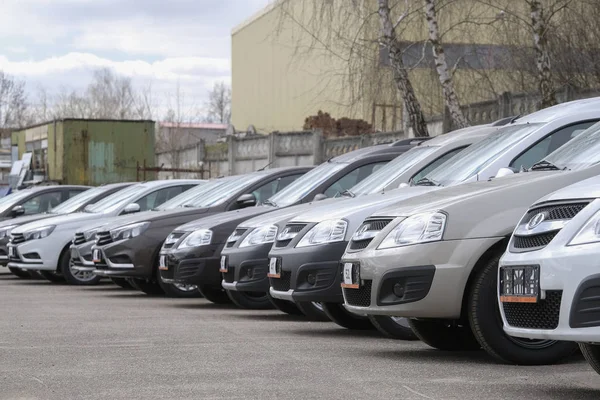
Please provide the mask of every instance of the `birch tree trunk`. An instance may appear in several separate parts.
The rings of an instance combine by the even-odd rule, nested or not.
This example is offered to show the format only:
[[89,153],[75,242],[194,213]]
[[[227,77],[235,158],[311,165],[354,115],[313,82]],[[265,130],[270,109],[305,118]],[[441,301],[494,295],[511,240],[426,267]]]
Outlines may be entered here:
[[[392,22],[389,4],[389,0],[378,0],[378,12],[380,23],[380,42],[389,52],[390,63],[393,71],[394,81],[402,96],[405,104],[410,123],[415,137],[427,137],[429,134],[425,118],[411,82],[410,82],[407,69],[405,68],[402,57],[402,48],[396,36],[395,26]],[[397,23],[401,22],[402,15]]]
[[529,0],[531,15],[531,20],[533,33],[534,45],[536,53],[536,66],[538,71],[539,89],[541,97],[541,107],[544,108],[557,104],[555,96],[555,91],[553,86],[549,52],[546,32],[548,27],[544,17],[543,7],[540,0]]
[[457,96],[449,69],[447,64],[443,47],[441,42],[439,28],[436,13],[435,0],[424,0],[425,10],[425,15],[429,30],[429,38],[432,46],[432,50],[436,69],[443,93],[445,104],[449,112],[450,117],[456,128],[464,128],[470,125],[460,107],[460,103]]

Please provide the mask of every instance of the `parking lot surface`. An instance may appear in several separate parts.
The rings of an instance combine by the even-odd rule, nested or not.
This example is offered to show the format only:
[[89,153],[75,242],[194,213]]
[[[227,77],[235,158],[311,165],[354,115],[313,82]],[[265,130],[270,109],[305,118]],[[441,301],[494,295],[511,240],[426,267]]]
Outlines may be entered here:
[[153,298],[109,284],[92,287],[75,287],[18,279],[0,271],[0,399],[387,399],[598,399],[600,395],[600,378],[578,357],[563,365],[543,367],[525,367],[498,365],[482,352],[449,353],[432,350],[418,342],[402,342],[380,338],[375,332],[350,332],[330,323],[309,322],[273,311],[245,311],[200,300]]

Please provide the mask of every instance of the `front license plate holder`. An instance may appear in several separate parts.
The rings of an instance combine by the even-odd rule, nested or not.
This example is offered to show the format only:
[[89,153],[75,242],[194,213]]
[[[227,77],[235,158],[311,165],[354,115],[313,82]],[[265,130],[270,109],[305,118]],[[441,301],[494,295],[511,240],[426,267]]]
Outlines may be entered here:
[[159,258],[159,270],[166,271],[168,270],[168,266],[166,260],[166,255],[162,254],[161,254]]
[[281,264],[279,263],[277,258],[270,258],[269,265],[269,270],[268,277],[271,278],[280,279],[281,277]]
[[15,247],[11,245],[12,246],[8,246],[8,254],[9,258],[15,258],[16,256],[16,254]]
[[99,249],[93,249],[92,254],[92,261],[95,263],[99,263],[101,262],[101,258],[100,251]]
[[537,303],[540,298],[540,268],[536,265],[518,266],[502,267],[500,270],[500,280],[499,285],[500,297],[500,301],[504,303]]
[[219,272],[223,273],[227,273],[228,271],[227,257],[225,256],[221,256],[220,261],[220,267]]
[[348,289],[360,289],[360,266],[356,264],[350,263],[344,263],[342,271],[342,279],[341,287]]

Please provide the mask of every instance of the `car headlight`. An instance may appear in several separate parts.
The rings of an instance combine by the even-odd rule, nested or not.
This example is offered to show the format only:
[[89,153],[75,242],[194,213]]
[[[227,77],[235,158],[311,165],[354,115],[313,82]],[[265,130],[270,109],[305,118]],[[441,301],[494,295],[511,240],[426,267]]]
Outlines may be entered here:
[[385,238],[378,247],[378,249],[385,249],[442,240],[446,222],[446,214],[439,212],[430,212],[415,215],[408,217],[395,227]]
[[124,240],[134,238],[140,235],[147,229],[151,222],[143,222],[127,225],[111,230],[110,233],[113,241]]
[[327,220],[322,222],[321,222],[307,232],[296,246],[297,247],[305,247],[342,241],[344,240],[347,228],[347,221],[343,220]]
[[17,225],[12,225],[8,226],[0,228],[0,239],[3,239],[9,236],[11,232]]
[[96,233],[98,232],[99,228],[100,227],[92,229],[91,229],[87,231],[83,232],[84,237],[86,242],[88,242],[94,240],[95,240]]
[[253,230],[250,234],[246,236],[242,242],[239,247],[241,248],[259,245],[269,243],[273,243],[277,235],[278,228],[274,225],[269,226],[264,226]]
[[570,246],[586,244],[595,243],[600,242],[600,211],[592,216],[577,233],[571,240],[567,245]]
[[25,241],[41,239],[46,237],[50,235],[56,227],[53,225],[50,226],[46,226],[35,229],[24,233]]
[[178,247],[179,249],[195,247],[203,246],[211,244],[212,239],[212,234],[213,234],[212,230],[206,229],[201,229],[193,232],[189,235],[187,237]]

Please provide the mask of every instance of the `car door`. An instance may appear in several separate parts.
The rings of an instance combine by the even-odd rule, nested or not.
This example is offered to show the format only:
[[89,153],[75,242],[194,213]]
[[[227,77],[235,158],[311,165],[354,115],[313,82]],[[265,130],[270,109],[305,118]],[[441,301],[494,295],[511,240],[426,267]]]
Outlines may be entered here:
[[22,215],[31,215],[46,212],[63,202],[63,191],[60,187],[55,190],[50,190],[37,193],[29,197],[20,203],[23,208],[24,212]]
[[147,211],[151,210],[159,206],[165,202],[196,186],[192,184],[183,184],[181,185],[176,185],[157,189],[145,195],[134,202],[140,206],[140,212]]

